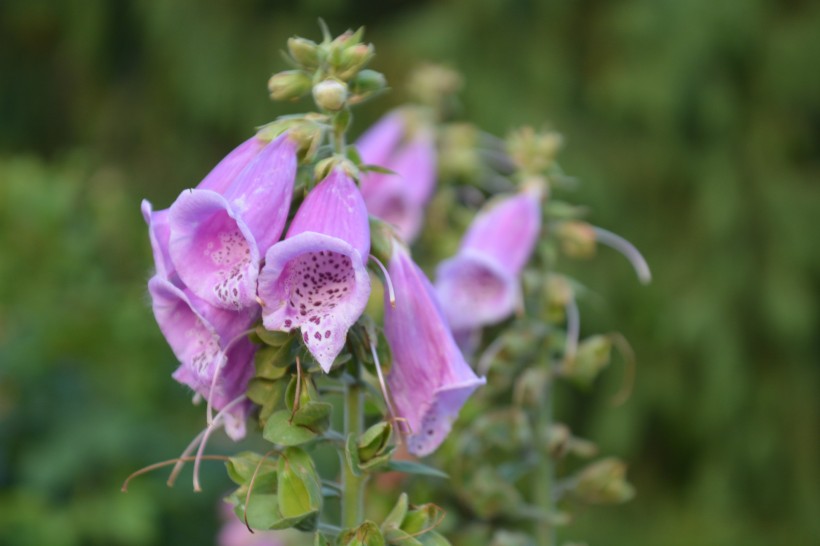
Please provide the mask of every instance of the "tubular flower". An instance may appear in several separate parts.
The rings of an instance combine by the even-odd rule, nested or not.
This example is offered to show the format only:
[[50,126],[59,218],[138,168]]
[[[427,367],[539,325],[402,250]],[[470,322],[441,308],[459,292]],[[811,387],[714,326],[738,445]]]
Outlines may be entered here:
[[200,298],[215,306],[236,311],[256,304],[256,285],[261,257],[281,236],[289,210],[296,170],[296,144],[285,134],[260,148],[257,138],[245,143],[235,150],[212,171],[198,188],[183,192],[169,209],[169,257],[182,283]]
[[[172,376],[179,382],[188,386],[200,395],[209,400],[213,407],[219,410],[246,392],[248,382],[253,373],[252,359],[256,347],[244,334],[256,317],[256,312],[249,309],[242,312],[234,312],[214,307],[158,275],[149,280],[148,287],[152,300],[153,311],[159,327],[181,364]],[[240,404],[229,412],[226,418],[226,432],[234,439],[239,439],[245,435],[245,421],[249,404]]]
[[408,449],[413,455],[424,456],[434,451],[445,439],[462,406],[477,387],[485,383],[485,379],[477,376],[466,362],[458,348],[437,301],[433,289],[425,275],[412,260],[405,249],[396,243],[388,268],[395,291],[396,305],[392,307],[386,297],[384,327],[386,336],[393,355],[393,364],[387,380],[398,415],[406,419],[411,431],[408,440]]
[[258,292],[263,304],[263,323],[268,330],[290,331],[300,327],[304,342],[323,370],[328,371],[345,343],[347,331],[363,312],[370,293],[370,282],[365,265],[370,249],[370,237],[367,211],[361,195],[353,180],[341,169],[335,169],[309,193],[297,212],[283,241],[270,248],[265,257],[265,264],[259,277]]
[[372,172],[365,173],[361,180],[362,193],[369,212],[373,215],[395,226],[400,237],[407,242],[414,240],[421,228],[425,206],[432,194],[436,181],[436,159],[434,134],[431,128],[419,123],[412,127],[407,124],[407,112],[395,111],[384,117],[358,139],[357,148],[365,164],[377,165],[392,170],[395,174]]
[[521,300],[519,278],[521,271],[531,255],[538,238],[541,220],[540,203],[542,193],[540,188],[534,186],[489,204],[477,215],[463,239],[458,254],[438,265],[436,288],[451,327],[458,331],[467,331],[496,323],[511,315],[519,304]]

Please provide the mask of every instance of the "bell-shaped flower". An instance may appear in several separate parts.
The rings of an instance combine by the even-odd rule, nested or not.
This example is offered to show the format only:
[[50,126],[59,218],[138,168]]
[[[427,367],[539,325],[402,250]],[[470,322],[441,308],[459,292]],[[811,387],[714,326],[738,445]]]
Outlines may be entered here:
[[272,331],[290,331],[299,327],[304,341],[311,353],[325,371],[330,369],[334,360],[345,344],[347,331],[363,312],[370,293],[370,281],[365,265],[370,250],[370,237],[367,210],[361,195],[353,180],[342,169],[336,168],[308,194],[292,221],[285,239],[268,250],[258,284],[258,293],[263,305],[263,320],[265,328]]
[[168,209],[158,211],[154,211],[150,202],[144,199],[141,204],[141,211],[149,230],[149,235],[155,266],[155,272],[159,277],[170,280],[177,278],[170,258],[168,245],[170,236],[170,229],[168,221]]
[[387,293],[385,300],[384,330],[393,355],[393,364],[387,381],[398,416],[405,419],[411,431],[408,437],[408,449],[413,455],[424,456],[434,451],[445,439],[462,406],[475,389],[485,383],[485,379],[477,376],[466,362],[453,337],[429,281],[401,245],[395,243],[393,255],[388,267],[395,293],[395,307],[391,306]]
[[[248,382],[253,374],[253,357],[256,347],[244,334],[252,324],[258,314],[252,310],[234,312],[215,307],[157,275],[150,280],[148,284],[154,314],[160,329],[181,364],[172,376],[179,382],[188,386],[207,400],[215,409],[220,410],[246,392]],[[226,416],[226,430],[233,439],[244,437],[246,415],[250,405],[245,403],[235,406]]]
[[255,305],[257,279],[262,256],[281,236],[288,215],[296,172],[296,144],[285,134],[259,149],[255,141],[246,142],[219,164],[197,189],[184,191],[169,209],[169,256],[182,283],[200,298],[215,306],[232,310],[238,310]]
[[394,111],[380,120],[359,138],[356,145],[363,162],[369,165],[376,165],[391,170],[394,174],[381,173],[373,171],[362,174],[361,182],[362,193],[370,214],[395,226],[398,234],[404,241],[410,242],[415,239],[421,229],[425,207],[432,195],[436,181],[436,161],[434,130],[418,120],[408,124],[409,112]]
[[531,186],[514,195],[506,196],[488,204],[475,218],[463,239],[458,253],[453,257],[441,263],[437,270],[436,290],[452,330],[465,331],[496,323],[510,316],[521,303],[519,275],[530,256],[538,239],[541,223],[541,211],[540,204],[542,193],[539,187]]

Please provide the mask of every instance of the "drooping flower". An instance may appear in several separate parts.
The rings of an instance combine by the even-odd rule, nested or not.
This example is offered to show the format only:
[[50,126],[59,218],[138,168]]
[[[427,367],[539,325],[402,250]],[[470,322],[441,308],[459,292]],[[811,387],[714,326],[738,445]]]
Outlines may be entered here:
[[433,452],[445,439],[462,406],[475,389],[485,383],[485,379],[477,376],[466,362],[453,337],[429,281],[401,245],[396,244],[388,268],[394,288],[396,304],[393,308],[385,295],[385,334],[392,351],[393,363],[387,382],[398,414],[405,419],[411,430],[408,440],[408,449],[414,455],[423,456]]
[[414,240],[421,228],[425,207],[433,192],[436,180],[436,160],[434,131],[419,120],[408,124],[408,112],[394,111],[384,117],[358,139],[357,148],[365,164],[381,166],[390,170],[396,174],[372,172],[364,173],[361,180],[362,195],[371,214],[395,226],[400,237],[407,242]]
[[[158,275],[150,280],[148,284],[154,315],[162,332],[180,363],[173,376],[177,381],[188,386],[209,401],[218,411],[244,394],[253,372],[252,359],[256,347],[244,334],[256,318],[258,312],[251,308],[240,313],[214,307]],[[227,413],[225,427],[227,432],[234,440],[243,437],[245,432],[245,419],[250,405],[243,402]]]
[[353,180],[341,169],[336,168],[309,193],[297,212],[283,241],[270,248],[265,257],[265,264],[259,277],[258,292],[263,304],[263,323],[268,330],[290,331],[299,327],[308,349],[324,370],[328,371],[345,343],[347,331],[363,312],[370,293],[370,282],[365,265],[371,249],[367,211],[361,195]]
[[539,187],[531,186],[518,193],[490,203],[477,215],[463,239],[458,253],[453,257],[441,263],[437,270],[436,289],[449,323],[454,330],[468,331],[498,322],[511,315],[519,304],[521,299],[519,277],[522,269],[529,259],[539,235],[541,222],[540,202],[542,193]]
[[231,160],[223,160],[197,189],[184,191],[169,209],[169,256],[181,281],[195,294],[212,305],[226,309],[237,310],[256,305],[256,284],[262,255],[281,237],[289,210],[296,170],[296,144],[285,134],[256,151],[256,142],[247,142],[238,148]]

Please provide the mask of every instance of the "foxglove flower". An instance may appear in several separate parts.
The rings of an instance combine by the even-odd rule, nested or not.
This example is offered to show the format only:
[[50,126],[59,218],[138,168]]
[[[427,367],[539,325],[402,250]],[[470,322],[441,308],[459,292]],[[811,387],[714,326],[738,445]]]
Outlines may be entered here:
[[271,247],[265,258],[265,264],[259,277],[258,292],[263,304],[263,323],[268,330],[290,331],[297,328],[301,329],[303,339],[311,353],[326,372],[345,344],[347,331],[363,312],[370,293],[370,282],[365,265],[370,250],[370,237],[367,211],[361,195],[353,180],[341,169],[335,169],[309,193],[294,217],[285,240]]
[[535,187],[530,187],[514,195],[505,197],[487,206],[477,215],[463,239],[458,253],[452,258],[441,263],[437,270],[436,289],[449,323],[453,330],[468,331],[501,321],[513,313],[521,299],[519,277],[521,271],[532,253],[540,231],[541,214],[540,210],[541,190]]
[[236,156],[225,159],[196,189],[183,192],[169,210],[169,256],[182,283],[200,298],[215,306],[236,311],[256,304],[256,285],[261,257],[281,236],[289,210],[296,170],[296,144],[285,134],[258,150],[254,141],[247,142],[235,151]]
[[[200,395],[209,400],[213,407],[219,410],[243,394],[253,373],[252,359],[256,346],[243,334],[256,318],[256,312],[251,309],[240,312],[234,312],[214,307],[189,292],[178,287],[158,275],[150,280],[148,286],[152,301],[153,312],[162,332],[181,364],[172,376],[179,382],[188,386]],[[225,428],[230,437],[238,439],[244,436],[245,419],[250,404],[240,404],[227,414]]]
[[436,161],[434,135],[432,129],[419,123],[412,128],[407,125],[407,112],[395,111],[382,119],[361,136],[357,143],[357,149],[365,164],[376,165],[389,169],[396,174],[369,172],[362,175],[361,184],[363,197],[371,214],[395,226],[400,237],[407,242],[414,240],[421,228],[425,206],[432,194],[436,180]]
[[424,456],[434,451],[445,439],[462,406],[477,387],[485,383],[485,379],[477,377],[463,357],[453,338],[429,281],[403,248],[396,243],[388,269],[394,286],[396,305],[392,308],[386,294],[384,328],[393,356],[393,364],[387,380],[397,413],[406,420],[411,430],[408,440],[408,449],[413,455]]

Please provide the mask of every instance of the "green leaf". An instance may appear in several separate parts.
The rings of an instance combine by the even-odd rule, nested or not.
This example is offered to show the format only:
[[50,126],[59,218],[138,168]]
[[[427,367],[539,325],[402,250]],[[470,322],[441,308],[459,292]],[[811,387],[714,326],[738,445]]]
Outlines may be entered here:
[[389,169],[378,165],[371,164],[361,165],[361,170],[365,172],[374,172],[382,174],[397,175],[395,171]]
[[345,444],[345,461],[352,473],[356,476],[361,476],[360,462],[359,460],[357,444],[355,435],[351,433],[347,436]]
[[306,427],[317,433],[321,433],[328,429],[330,424],[330,416],[332,408],[332,404],[325,402],[314,402],[312,401],[300,407],[293,415],[292,424]]
[[388,544],[392,546],[423,546],[421,542],[415,537],[400,529],[392,528],[384,530],[384,536]]
[[[271,529],[280,519],[277,507],[278,501],[276,494],[262,494],[252,493],[248,500],[247,509],[247,521],[251,528],[264,530]],[[243,520],[246,508],[243,501],[235,507],[235,512],[238,517]]]
[[316,534],[315,532],[313,546],[330,546],[330,543],[326,537],[320,533],[317,532]]
[[382,527],[383,529],[394,528],[399,529],[408,511],[409,502],[407,493],[402,493],[397,501],[397,502],[383,522]]
[[321,483],[312,459],[306,452],[299,448],[290,447],[280,457],[278,463],[278,492],[279,512],[283,518],[290,520],[296,520],[293,525],[304,521],[308,523],[307,527],[314,527],[322,502],[322,492]]
[[244,452],[230,458],[226,465],[227,471],[230,479],[238,485],[243,486],[248,485],[256,471],[256,478],[254,482],[254,492],[267,491],[272,492],[276,490],[276,473],[277,463],[275,458],[266,457],[263,461],[263,456],[254,452]]
[[419,542],[424,546],[451,546],[449,541],[440,534],[434,531],[430,531],[418,537]]
[[387,447],[392,436],[392,424],[382,421],[368,428],[362,435],[357,442],[358,454],[360,461],[367,462],[371,459],[382,454]]
[[263,325],[258,325],[254,332],[254,333],[259,339],[264,344],[275,347],[283,346],[293,340],[293,334],[286,332],[266,330]]
[[338,543],[341,546],[386,546],[385,538],[378,526],[373,521],[366,521],[358,527],[354,529],[349,529],[345,531],[339,536]]
[[309,442],[318,436],[317,433],[306,427],[290,423],[291,413],[287,410],[283,409],[273,413],[268,419],[263,432],[263,438],[270,442],[284,446],[297,446]]
[[278,379],[284,376],[287,372],[289,367],[293,362],[293,356],[291,352],[292,342],[281,346],[263,346],[258,349],[254,357],[254,364],[256,373],[256,377],[272,380]]
[[439,470],[421,463],[411,461],[391,460],[385,470],[402,472],[415,475],[422,475],[440,478],[449,479],[449,476],[445,473]]

